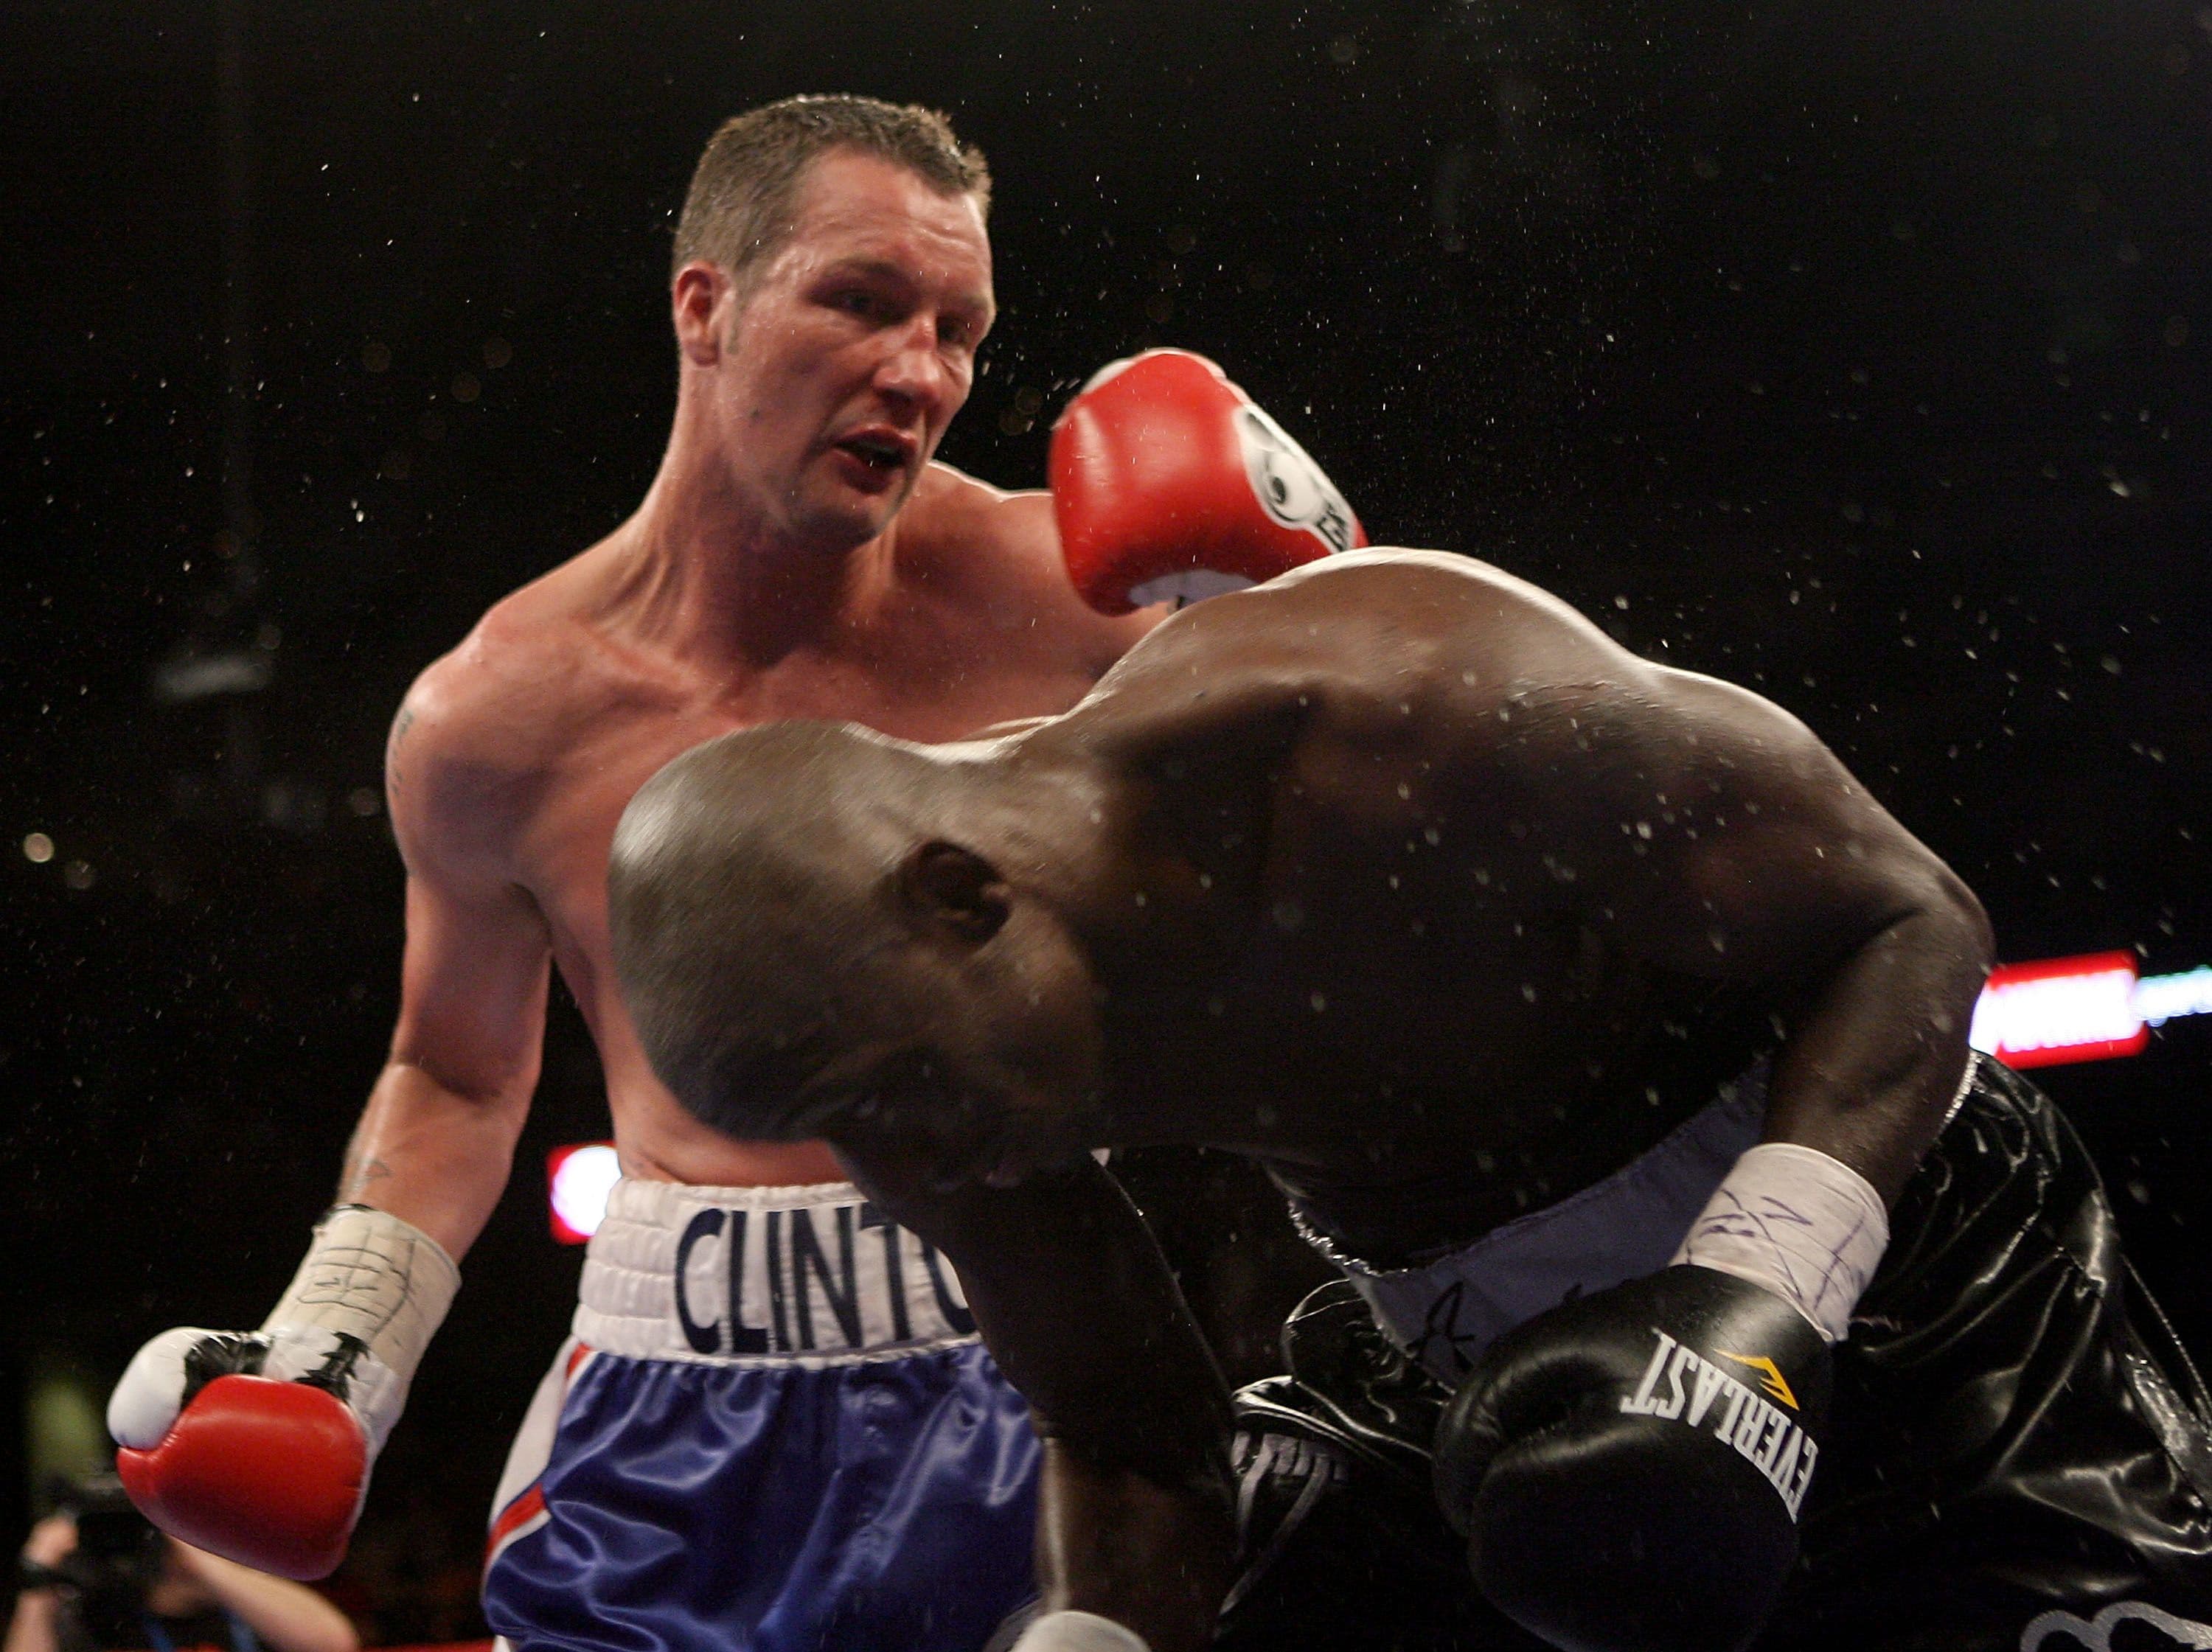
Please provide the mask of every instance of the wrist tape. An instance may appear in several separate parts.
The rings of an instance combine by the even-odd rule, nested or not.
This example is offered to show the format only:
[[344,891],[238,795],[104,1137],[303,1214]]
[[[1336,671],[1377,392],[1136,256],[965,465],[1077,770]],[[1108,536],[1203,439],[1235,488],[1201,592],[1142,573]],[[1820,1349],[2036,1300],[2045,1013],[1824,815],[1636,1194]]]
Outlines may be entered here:
[[1048,1613],[1033,1620],[1015,1643],[1011,1652],[1150,1652],[1146,1642],[1133,1631],[1112,1620],[1087,1612],[1065,1610]]
[[1855,1171],[1831,1156],[1795,1144],[1765,1143],[1743,1152],[1691,1228],[1671,1261],[1712,1268],[1763,1286],[1791,1303],[1831,1344],[1847,1338],[1851,1312],[1880,1262],[1889,1238],[1885,1206],[1872,1187]]
[[441,1246],[413,1226],[390,1213],[363,1206],[340,1206],[325,1215],[291,1285],[261,1327],[271,1347],[262,1374],[292,1380],[313,1380],[329,1388],[356,1411],[376,1450],[397,1419],[411,1378],[459,1288],[459,1270]]

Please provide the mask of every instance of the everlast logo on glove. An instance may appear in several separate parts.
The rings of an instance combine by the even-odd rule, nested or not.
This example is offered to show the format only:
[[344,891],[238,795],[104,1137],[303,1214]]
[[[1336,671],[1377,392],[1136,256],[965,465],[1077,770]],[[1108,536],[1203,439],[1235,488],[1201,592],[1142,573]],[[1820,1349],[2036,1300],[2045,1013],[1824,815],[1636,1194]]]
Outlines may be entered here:
[[1738,1652],[1758,1634],[1798,1558],[1798,1516],[1813,1476],[1832,1382],[1832,1355],[1812,1320],[1765,1285],[1687,1263],[1580,1298],[1538,1315],[1493,1344],[1455,1395],[1437,1430],[1434,1467],[1439,1505],[1468,1538],[1468,1561],[1481,1590],[1504,1614],[1553,1645],[1601,1652]]
[[1790,1414],[1798,1409],[1796,1398],[1771,1358],[1723,1353],[1720,1356],[1759,1374],[1766,1392],[1779,1406],[1747,1387],[1741,1380],[1662,1331],[1652,1327],[1657,1344],[1638,1389],[1620,1402],[1620,1412],[1680,1422],[1691,1428],[1706,1427],[1761,1473],[1779,1494],[1792,1521],[1796,1520],[1817,1460],[1818,1446]]

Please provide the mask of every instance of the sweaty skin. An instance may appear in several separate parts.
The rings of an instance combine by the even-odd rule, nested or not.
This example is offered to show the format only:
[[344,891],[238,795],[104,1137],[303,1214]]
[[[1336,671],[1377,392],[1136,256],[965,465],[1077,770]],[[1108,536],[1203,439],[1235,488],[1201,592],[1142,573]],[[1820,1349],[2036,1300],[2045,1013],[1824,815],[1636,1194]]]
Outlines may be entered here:
[[601,543],[504,600],[414,685],[394,725],[387,757],[387,795],[408,877],[402,1007],[389,1058],[358,1127],[338,1196],[392,1212],[461,1256],[503,1189],[538,1070],[550,963],[557,964],[596,1037],[624,1174],[715,1186],[817,1182],[842,1175],[820,1144],[742,1145],[701,1126],[674,1102],[647,1068],[615,988],[608,953],[604,868],[617,820],[637,786],[686,747],[733,729],[790,717],[845,718],[916,741],[943,741],[987,724],[1066,709],[1158,616],[1107,621],[1080,604],[1061,568],[1048,497],[1000,493],[930,459],[965,396],[994,309],[989,247],[973,199],[940,195],[914,173],[870,155],[835,150],[812,164],[790,239],[738,288],[717,264],[695,261],[677,274],[672,300],[681,370],[676,422],[660,473],[635,514]]
[[[1427,552],[1340,556],[1170,619],[1066,714],[1002,738],[925,754],[826,728],[717,742],[653,782],[616,841],[616,955],[653,1060],[696,1114],[758,1133],[825,1137],[866,1188],[955,1259],[994,1355],[1033,1404],[1048,1448],[1042,1540],[1048,1602],[1117,1618],[1164,1652],[1206,1643],[1234,1540],[1224,1460],[1228,1404],[1140,1222],[1085,1148],[1173,1141],[1256,1157],[1379,1254],[1456,1243],[1596,1180],[1651,1144],[1712,1093],[1674,1074],[1729,1075],[1761,1048],[1776,1050],[1765,1136],[1831,1153],[1893,1199],[1933,1138],[1959,1079],[1990,938],[1975,898],[1790,714],[1741,689],[1635,659],[1556,600],[1480,562]],[[746,1003],[749,956],[730,936],[732,885],[803,841],[814,862],[852,824],[851,908],[893,913],[885,937],[842,966],[879,972],[820,1029],[783,1105],[716,1088],[714,1005]],[[774,924],[775,896],[753,892],[745,922]],[[735,806],[750,793],[827,803]]]

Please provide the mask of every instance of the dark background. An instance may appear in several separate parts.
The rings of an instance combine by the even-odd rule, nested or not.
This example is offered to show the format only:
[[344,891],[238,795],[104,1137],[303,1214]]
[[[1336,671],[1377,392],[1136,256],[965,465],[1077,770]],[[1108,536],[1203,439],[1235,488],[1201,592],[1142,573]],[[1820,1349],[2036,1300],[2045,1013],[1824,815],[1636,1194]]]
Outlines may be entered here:
[[[391,1028],[400,938],[398,868],[379,799],[380,738],[404,686],[494,599],[616,525],[652,476],[674,396],[664,290],[670,222],[699,145],[721,116],[789,92],[853,90],[941,106],[994,162],[1000,326],[945,457],[1005,486],[1039,482],[1051,410],[1099,362],[1153,342],[1211,352],[1327,465],[1378,540],[1468,550],[1554,589],[1638,650],[1759,687],[1802,716],[1982,894],[2008,959],[2130,946],[2151,974],[2212,963],[2212,583],[2203,572],[2212,511],[2212,7],[2074,0],[1662,5],[1634,0],[1044,3],[16,3],[0,29],[0,1542],[28,1515],[21,1409],[37,1372],[68,1368],[102,1391],[138,1340],[168,1324],[255,1325],[294,1267]],[[509,1430],[564,1324],[578,1259],[545,1235],[543,1151],[605,1128],[589,1042],[562,1005],[520,1169],[378,1478],[354,1591],[455,1600],[383,1622],[395,1634],[461,1627],[483,1506]],[[2131,1246],[2189,1337],[2212,1348],[2212,1280],[2195,1260],[2212,1215],[2212,1024],[2173,1022],[2141,1057],[2043,1073],[2101,1153]]]

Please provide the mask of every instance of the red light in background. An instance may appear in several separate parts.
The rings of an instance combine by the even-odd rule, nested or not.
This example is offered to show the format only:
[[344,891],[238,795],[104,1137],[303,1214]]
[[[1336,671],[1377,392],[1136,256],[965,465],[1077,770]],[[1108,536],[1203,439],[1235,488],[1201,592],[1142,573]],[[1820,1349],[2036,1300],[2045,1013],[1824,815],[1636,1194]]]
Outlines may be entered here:
[[2001,967],[1993,972],[1976,1007],[1970,1043],[2015,1068],[2132,1055],[2144,1048],[2149,1032],[2136,1005],[2137,980],[2135,954],[2125,950]]
[[586,1242],[604,1218],[609,1193],[621,1175],[613,1144],[604,1142],[560,1146],[549,1152],[547,1164],[550,1228],[559,1242],[572,1244]]

